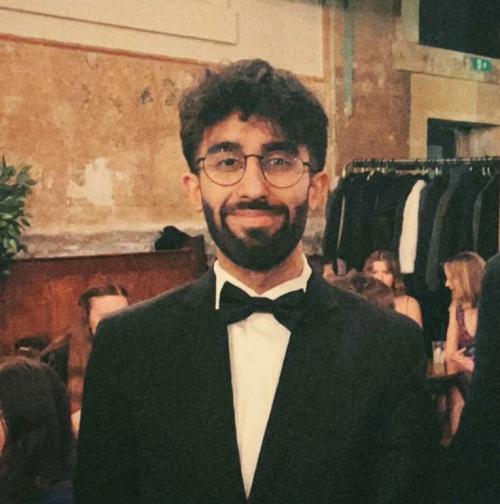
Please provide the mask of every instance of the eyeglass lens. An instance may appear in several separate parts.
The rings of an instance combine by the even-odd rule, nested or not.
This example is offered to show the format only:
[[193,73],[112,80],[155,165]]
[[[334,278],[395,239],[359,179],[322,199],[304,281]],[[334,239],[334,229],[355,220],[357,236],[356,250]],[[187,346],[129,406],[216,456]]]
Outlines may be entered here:
[[298,183],[305,170],[305,166],[302,160],[291,153],[284,151],[275,151],[267,153],[262,156],[254,155],[250,155],[246,156],[238,152],[219,151],[212,153],[208,153],[203,162],[203,168],[209,179],[218,184],[223,185],[231,185],[240,181],[244,174],[248,158],[253,157],[258,158],[264,176],[269,183],[277,187],[288,187]]

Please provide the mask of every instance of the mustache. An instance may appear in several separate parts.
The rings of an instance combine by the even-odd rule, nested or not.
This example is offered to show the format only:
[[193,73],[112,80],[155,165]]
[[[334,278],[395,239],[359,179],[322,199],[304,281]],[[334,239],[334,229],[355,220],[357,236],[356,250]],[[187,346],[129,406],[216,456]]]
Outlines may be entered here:
[[244,201],[231,205],[224,205],[221,209],[221,213],[222,217],[236,213],[239,210],[260,210],[269,212],[276,215],[288,215],[289,211],[285,205],[272,205],[265,200],[254,200],[250,201]]

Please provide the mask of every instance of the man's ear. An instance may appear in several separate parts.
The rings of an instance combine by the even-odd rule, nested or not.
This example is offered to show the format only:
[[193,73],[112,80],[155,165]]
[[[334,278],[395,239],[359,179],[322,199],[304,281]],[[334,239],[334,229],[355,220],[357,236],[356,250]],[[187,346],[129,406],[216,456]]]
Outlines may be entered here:
[[190,172],[183,174],[182,179],[182,183],[185,191],[195,211],[200,212],[203,210],[203,205],[202,201],[200,184],[199,177],[195,174]]
[[327,198],[329,183],[329,177],[327,173],[323,171],[315,173],[311,176],[309,188],[308,197],[309,208],[313,210],[317,209]]

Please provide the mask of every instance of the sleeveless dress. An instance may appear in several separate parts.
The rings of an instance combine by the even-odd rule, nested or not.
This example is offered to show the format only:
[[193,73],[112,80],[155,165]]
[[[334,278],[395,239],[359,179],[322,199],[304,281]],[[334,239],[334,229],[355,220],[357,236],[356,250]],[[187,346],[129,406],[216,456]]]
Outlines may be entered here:
[[[456,311],[456,318],[458,329],[458,349],[467,348],[467,356],[473,358],[475,357],[475,335],[470,334],[465,323],[465,311],[462,305],[458,305]],[[465,399],[467,399],[470,386],[470,373],[464,372],[458,377],[458,387]]]
[[470,347],[474,343],[475,339],[475,335],[471,335],[468,330],[465,323],[465,312],[462,305],[458,305],[456,311],[456,318],[458,329],[458,348]]

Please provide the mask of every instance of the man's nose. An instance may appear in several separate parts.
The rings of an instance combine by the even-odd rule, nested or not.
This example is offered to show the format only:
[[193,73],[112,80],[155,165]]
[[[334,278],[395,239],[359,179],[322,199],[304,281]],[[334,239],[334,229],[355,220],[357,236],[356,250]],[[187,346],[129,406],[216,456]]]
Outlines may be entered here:
[[251,199],[256,199],[268,193],[269,187],[261,168],[260,160],[255,157],[249,157],[246,161],[246,167],[245,172],[241,180],[238,184],[238,192],[240,197],[245,196]]

